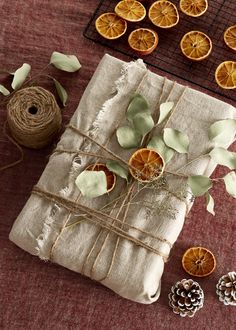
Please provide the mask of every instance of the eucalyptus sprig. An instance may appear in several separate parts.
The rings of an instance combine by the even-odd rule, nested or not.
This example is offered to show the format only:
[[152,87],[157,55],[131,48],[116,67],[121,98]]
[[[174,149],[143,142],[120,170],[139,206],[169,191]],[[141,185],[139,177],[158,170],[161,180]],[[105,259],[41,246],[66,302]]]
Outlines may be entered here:
[[[165,102],[160,105],[160,113],[157,123],[154,122],[149,106],[145,98],[139,94],[135,94],[128,106],[126,114],[128,125],[120,127],[116,130],[117,141],[122,148],[127,149],[145,147],[142,143],[146,143],[146,147],[155,150],[164,158],[165,164],[169,163],[176,152],[182,154],[188,154],[189,146],[189,140],[188,135],[184,132],[171,128],[164,127],[158,135],[150,135],[149,133],[168,119],[174,107],[174,102]],[[216,121],[209,128],[208,135],[209,139],[215,146],[207,153],[191,160],[174,173],[164,170],[169,175],[175,175],[187,179],[187,184],[191,190],[192,196],[196,197],[205,195],[207,211],[214,215],[214,200],[209,192],[215,183],[221,180],[224,182],[226,190],[232,197],[236,198],[236,176],[235,171],[231,171],[222,178],[209,178],[203,175],[191,175],[181,174],[181,170],[202,157],[210,157],[212,161],[217,164],[225,166],[232,170],[236,170],[236,153],[229,151],[224,148],[234,139],[236,132],[236,120],[230,119]],[[114,173],[124,179],[128,180],[129,168],[122,165],[116,160],[108,161],[106,164],[107,168]],[[76,183],[80,190],[83,192],[84,196],[91,197],[89,188],[90,176],[85,181],[81,180],[83,186],[78,185],[78,179]],[[96,187],[97,192],[94,197],[100,196],[105,193],[106,183],[103,179],[103,187]],[[84,170],[80,175],[84,179],[87,175]],[[98,177],[94,182],[100,185]]]
[[4,86],[0,83],[0,93],[4,96],[8,97],[16,91],[23,87],[27,86],[30,82],[41,76],[47,77],[53,81],[56,88],[57,93],[64,107],[68,99],[68,95],[65,89],[60,82],[50,75],[44,74],[42,73],[51,65],[55,67],[60,70],[68,72],[74,72],[78,71],[81,67],[81,65],[78,59],[75,55],[66,55],[62,53],[57,52],[53,52],[51,56],[49,64],[39,73],[35,77],[31,77],[27,80],[30,74],[31,70],[31,64],[25,63],[15,71],[16,72],[11,73],[5,70],[3,71],[13,77],[11,85],[12,91],[10,91]]

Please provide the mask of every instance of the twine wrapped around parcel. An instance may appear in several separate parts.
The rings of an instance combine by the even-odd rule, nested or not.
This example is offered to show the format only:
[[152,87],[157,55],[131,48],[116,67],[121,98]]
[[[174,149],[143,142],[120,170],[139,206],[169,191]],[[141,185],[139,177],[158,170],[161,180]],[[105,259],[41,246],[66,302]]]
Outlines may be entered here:
[[7,105],[7,122],[12,135],[16,142],[28,148],[38,149],[46,146],[52,142],[55,137],[59,132],[61,128],[62,117],[61,116],[61,111],[57,103],[53,94],[41,87],[28,87],[16,92]]

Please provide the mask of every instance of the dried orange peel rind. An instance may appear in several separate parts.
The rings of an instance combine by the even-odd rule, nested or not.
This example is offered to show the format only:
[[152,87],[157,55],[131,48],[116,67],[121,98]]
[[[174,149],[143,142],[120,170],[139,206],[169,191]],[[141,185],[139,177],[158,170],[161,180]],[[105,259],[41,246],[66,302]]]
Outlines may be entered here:
[[182,12],[189,16],[194,17],[198,17],[202,15],[207,11],[208,7],[208,1],[206,0],[180,0],[180,8]]
[[165,0],[160,0],[162,1],[157,1],[152,4],[149,10],[148,14],[149,18],[154,25],[159,27],[162,28],[170,28],[175,26],[179,21],[179,16],[177,8],[172,2]]
[[140,55],[147,55],[153,52],[156,48],[158,44],[159,39],[157,33],[154,31],[150,29],[144,28],[140,28],[131,32],[128,39],[129,46]]
[[226,89],[235,89],[236,87],[236,62],[234,61],[224,61],[226,62],[222,62],[217,68],[215,72],[215,79],[217,83],[221,88]]
[[146,15],[146,10],[144,6],[138,1],[134,0],[122,0],[116,5],[115,9],[115,13],[119,16],[127,21],[132,22],[138,22],[144,19]]
[[184,254],[182,258],[182,265],[185,271],[192,276],[201,277],[209,276],[215,269],[216,265],[216,260],[212,252],[209,250],[203,247],[190,247]]
[[126,32],[127,28],[127,22],[123,19],[118,16],[114,13],[105,13],[101,15],[96,19],[95,25],[97,32],[103,37],[110,40],[118,39],[119,38]]
[[227,46],[231,49],[235,51],[236,51],[236,25],[232,25],[234,26],[231,26],[225,31],[224,36],[224,40]]
[[90,164],[89,166],[86,167],[87,172],[88,171],[103,171],[105,173],[107,181],[107,192],[111,192],[115,186],[116,182],[116,175],[108,169],[106,165],[101,163]]
[[133,177],[134,178],[141,182],[151,182],[158,179],[163,173],[165,164],[163,159],[160,155],[159,153],[154,150],[145,148],[144,148],[137,150],[131,157],[129,161],[130,168],[130,172]]
[[201,61],[207,58],[210,54],[212,50],[212,42],[210,38],[205,34],[203,32],[197,31],[190,31],[184,35],[180,43],[181,50],[184,56],[186,56],[189,60],[196,61]]

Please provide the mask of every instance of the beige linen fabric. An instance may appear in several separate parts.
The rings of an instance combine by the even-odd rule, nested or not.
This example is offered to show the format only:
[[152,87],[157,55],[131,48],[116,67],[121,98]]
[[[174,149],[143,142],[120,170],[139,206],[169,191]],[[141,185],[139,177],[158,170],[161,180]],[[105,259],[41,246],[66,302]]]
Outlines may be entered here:
[[[62,207],[34,194],[32,194],[14,224],[9,238],[23,249],[46,260],[50,259],[54,262],[99,281],[123,297],[141,303],[148,304],[157,300],[160,294],[161,281],[164,265],[162,257],[143,248],[124,238],[118,238],[116,234],[107,232],[99,226],[85,220],[77,225],[67,227],[58,235],[64,223],[71,224],[77,221],[80,214],[71,214]],[[166,126],[183,131],[189,135],[190,147],[188,155],[176,154],[168,167],[172,171],[177,170],[189,161],[206,152],[214,146],[208,139],[207,132],[210,125],[218,120],[232,118],[236,119],[235,108],[211,97],[168,80],[149,71],[141,60],[125,63],[106,54],[101,61],[85,91],[78,107],[71,120],[72,124],[126,160],[128,160],[134,150],[123,150],[118,144],[114,133],[117,126],[125,124],[125,112],[133,94],[138,92],[148,100],[152,112],[158,111],[158,102],[175,101],[175,109]],[[140,192],[138,205],[131,205],[126,222],[149,233],[164,238],[173,244],[176,240],[182,228],[187,210],[186,203],[191,207],[191,203],[188,196],[184,202],[170,194],[161,194],[149,189]],[[104,196],[91,200],[79,197],[79,191],[75,184],[75,178],[87,165],[98,159],[88,156],[84,156],[62,152],[54,152],[38,183],[42,189],[79,202],[92,208],[101,209],[102,205],[122,193],[124,186],[124,180],[118,179],[117,186],[109,196]],[[80,150],[97,153],[102,151],[94,144],[67,127],[58,145],[57,149]],[[211,175],[215,166],[207,155],[194,162],[190,166],[183,168],[182,173]],[[153,247],[162,254],[168,255],[170,251],[169,245],[132,229],[127,229],[128,233]],[[149,214],[141,200],[164,203],[170,205],[171,213]],[[168,180],[168,190],[178,192],[185,182],[181,179],[172,178]],[[116,209],[111,215],[116,216]]]

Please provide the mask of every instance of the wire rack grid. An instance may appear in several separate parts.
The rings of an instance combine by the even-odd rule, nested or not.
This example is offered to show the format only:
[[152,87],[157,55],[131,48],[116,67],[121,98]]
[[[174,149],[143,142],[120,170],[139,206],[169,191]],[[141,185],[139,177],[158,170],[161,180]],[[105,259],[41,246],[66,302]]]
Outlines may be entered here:
[[[119,39],[111,41],[100,36],[96,30],[95,26],[95,22],[98,16],[106,12],[113,12],[118,0],[101,0],[86,27],[84,34],[86,38],[118,51],[133,58],[138,58],[137,54],[130,48],[127,41],[129,33],[133,30],[140,27],[146,27],[151,28],[157,32],[159,37],[159,44],[156,50],[148,56],[143,57],[145,63],[157,68],[162,71],[199,86],[205,89],[228,99],[234,102],[236,101],[236,90],[229,90],[220,88],[215,81],[215,70],[220,63],[227,60],[236,61],[236,54],[229,48],[225,45],[223,36],[226,29],[230,26],[236,24],[236,0],[208,0],[209,6],[207,12],[199,18],[193,18],[183,14],[179,9],[180,20],[176,26],[170,29],[159,29],[152,24],[147,17],[141,22],[128,24],[128,28],[126,34]],[[206,59],[200,62],[192,62],[185,58],[181,52],[179,44],[184,34],[192,30],[196,30],[204,32],[211,38],[213,45],[213,49],[211,55]],[[147,10],[153,1],[144,2]],[[172,0],[173,3],[179,8],[179,0]]]

